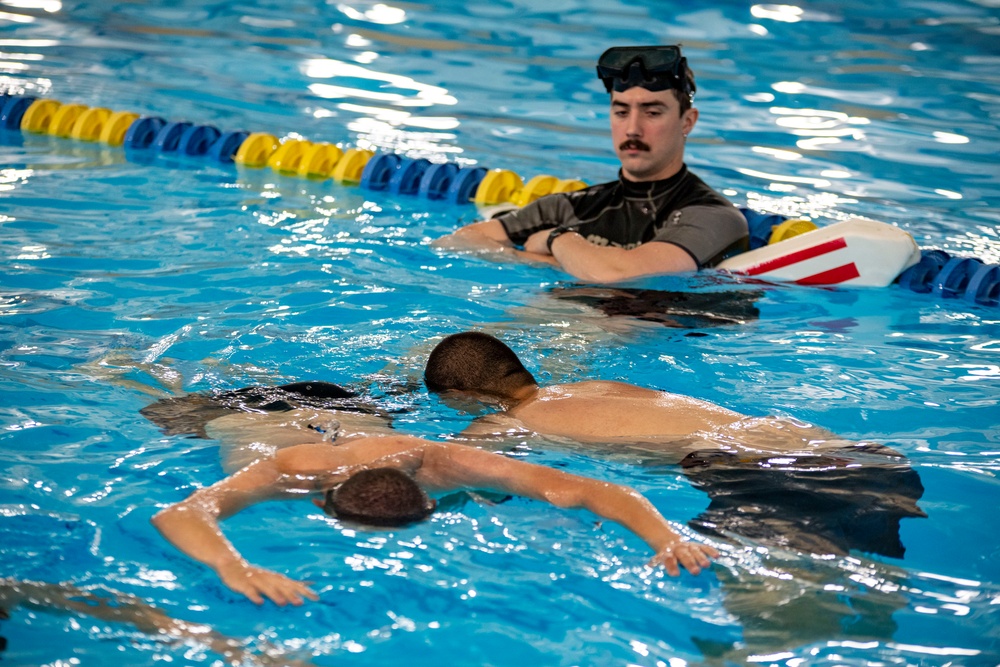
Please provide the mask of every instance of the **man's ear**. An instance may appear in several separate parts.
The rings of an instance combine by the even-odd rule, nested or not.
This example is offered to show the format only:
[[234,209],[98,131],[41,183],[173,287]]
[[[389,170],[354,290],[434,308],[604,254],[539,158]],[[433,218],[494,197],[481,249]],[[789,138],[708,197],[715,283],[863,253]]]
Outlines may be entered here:
[[699,113],[697,107],[690,107],[685,113],[682,119],[682,131],[686,137],[693,129],[699,117]]

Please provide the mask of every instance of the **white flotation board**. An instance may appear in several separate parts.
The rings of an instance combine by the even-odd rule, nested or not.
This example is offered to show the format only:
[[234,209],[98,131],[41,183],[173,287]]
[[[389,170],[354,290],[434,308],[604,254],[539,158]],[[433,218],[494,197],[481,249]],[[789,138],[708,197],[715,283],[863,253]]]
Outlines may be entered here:
[[851,218],[755,249],[724,260],[715,268],[736,274],[813,285],[887,286],[905,270],[920,260],[921,252],[912,236],[903,230],[886,223],[858,218]]

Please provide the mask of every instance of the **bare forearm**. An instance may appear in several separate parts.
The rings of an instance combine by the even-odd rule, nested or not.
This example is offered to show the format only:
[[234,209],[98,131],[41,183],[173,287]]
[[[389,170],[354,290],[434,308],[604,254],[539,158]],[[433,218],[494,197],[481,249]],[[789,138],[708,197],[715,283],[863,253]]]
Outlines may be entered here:
[[649,242],[632,249],[593,244],[577,232],[563,232],[551,241],[548,247],[564,271],[581,280],[600,283],[611,283],[647,276],[698,270],[697,265],[688,253],[676,245],[660,242]]
[[629,266],[627,262],[627,251],[621,248],[610,246],[599,246],[591,243],[578,233],[568,232],[557,237],[551,245],[553,255],[564,271],[581,280],[604,283],[620,281],[629,277]]
[[718,556],[718,551],[711,546],[685,540],[673,530],[652,504],[642,495],[630,488],[608,483],[597,483],[602,485],[585,495],[582,505],[596,514],[612,520],[628,528],[644,540],[655,552],[650,564],[662,565],[673,577],[679,575],[681,566],[695,576],[704,568],[709,567],[710,559]]
[[152,523],[167,540],[186,555],[208,566],[217,571],[227,565],[245,562],[240,554],[221,532],[217,518],[201,507],[191,505],[179,504],[165,509],[153,517]]
[[484,251],[515,260],[547,264],[559,267],[558,263],[551,255],[519,249],[508,238],[497,221],[488,221],[484,223],[477,223],[461,228],[454,233],[436,240],[433,246],[454,249],[463,249]]
[[499,220],[492,219],[469,224],[460,228],[451,234],[435,240],[433,245],[439,247],[461,249],[471,249],[499,251],[505,248],[513,248],[514,244],[510,240]]
[[440,488],[487,488],[548,502],[558,507],[587,509],[601,517],[617,522],[632,531],[647,543],[656,552],[652,562],[663,565],[669,574],[677,576],[680,565],[695,575],[710,564],[709,558],[717,556],[717,551],[709,546],[683,540],[648,500],[630,488],[521,461],[457,444],[438,443],[425,447],[422,472]]
[[669,525],[667,521],[647,499],[633,489],[610,483],[594,482],[595,487],[591,492],[584,494],[582,506],[597,515],[620,524],[630,530],[645,541],[656,553],[683,540]]

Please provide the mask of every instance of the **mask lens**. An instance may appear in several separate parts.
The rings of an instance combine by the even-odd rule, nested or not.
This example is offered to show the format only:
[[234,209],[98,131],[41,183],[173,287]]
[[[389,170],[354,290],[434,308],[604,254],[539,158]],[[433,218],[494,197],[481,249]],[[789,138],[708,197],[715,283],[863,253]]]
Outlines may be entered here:
[[604,76],[614,76],[619,75],[633,62],[638,60],[647,73],[674,72],[680,59],[680,49],[676,46],[651,46],[647,47],[614,47],[606,51],[599,60],[598,67]]

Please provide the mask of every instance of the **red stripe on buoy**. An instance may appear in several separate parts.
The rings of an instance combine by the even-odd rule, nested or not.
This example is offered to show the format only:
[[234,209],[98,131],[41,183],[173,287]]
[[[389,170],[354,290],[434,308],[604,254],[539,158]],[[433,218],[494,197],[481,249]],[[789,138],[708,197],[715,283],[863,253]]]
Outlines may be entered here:
[[775,270],[829,253],[847,247],[846,238],[840,237],[823,243],[767,261],[746,270],[746,275],[756,275]]
[[859,277],[860,274],[854,262],[844,265],[794,281],[798,284],[809,285],[829,285],[836,284]]

